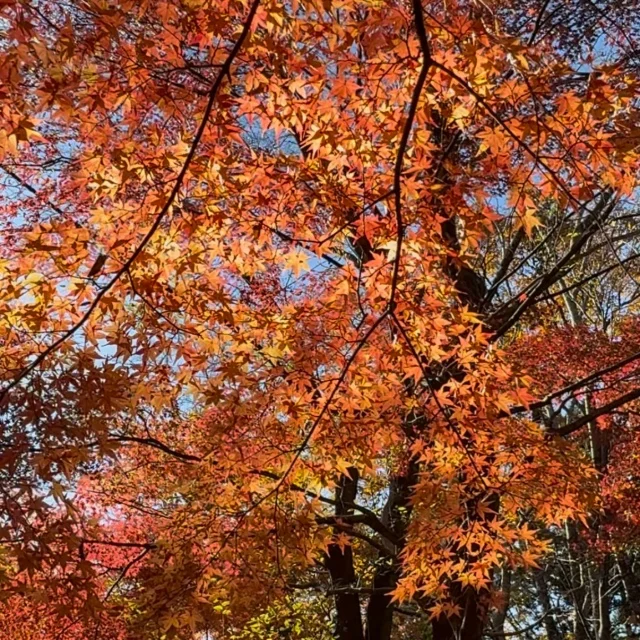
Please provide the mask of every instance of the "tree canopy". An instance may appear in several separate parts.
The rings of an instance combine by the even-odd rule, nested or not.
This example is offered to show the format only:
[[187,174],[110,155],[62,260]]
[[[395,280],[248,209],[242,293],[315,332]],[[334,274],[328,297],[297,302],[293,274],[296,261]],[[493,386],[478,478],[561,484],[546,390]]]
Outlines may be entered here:
[[259,640],[475,640],[504,637],[591,640],[640,637],[640,402],[640,241],[637,181],[640,164],[640,5],[632,0],[88,0],[0,0],[0,638],[55,640]]

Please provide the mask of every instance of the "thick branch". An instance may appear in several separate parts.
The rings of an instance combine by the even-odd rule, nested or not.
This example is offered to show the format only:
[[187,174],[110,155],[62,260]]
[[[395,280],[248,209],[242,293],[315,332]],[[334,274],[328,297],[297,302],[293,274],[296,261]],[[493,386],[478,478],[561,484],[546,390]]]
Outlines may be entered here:
[[560,428],[551,430],[547,433],[551,435],[567,436],[585,426],[598,417],[605,415],[622,406],[636,399],[640,398],[640,387],[625,394],[614,400],[575,420]]
[[634,362],[640,358],[640,352],[636,352],[627,358],[607,367],[601,369],[561,389],[549,394],[543,398],[525,407],[521,405],[511,408],[509,415],[513,415],[545,407],[550,404],[553,400],[566,394],[578,390],[612,372]]

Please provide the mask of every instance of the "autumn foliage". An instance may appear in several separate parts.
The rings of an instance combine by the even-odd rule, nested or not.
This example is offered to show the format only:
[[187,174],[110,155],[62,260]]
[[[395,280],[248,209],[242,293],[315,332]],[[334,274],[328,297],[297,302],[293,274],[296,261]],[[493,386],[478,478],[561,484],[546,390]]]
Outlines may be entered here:
[[636,210],[640,142],[637,2],[615,1],[260,0],[0,0],[0,638],[123,640],[178,638],[387,640],[401,638],[474,640],[529,629],[548,640],[631,637],[640,623],[640,577],[634,567],[639,541],[640,375]]

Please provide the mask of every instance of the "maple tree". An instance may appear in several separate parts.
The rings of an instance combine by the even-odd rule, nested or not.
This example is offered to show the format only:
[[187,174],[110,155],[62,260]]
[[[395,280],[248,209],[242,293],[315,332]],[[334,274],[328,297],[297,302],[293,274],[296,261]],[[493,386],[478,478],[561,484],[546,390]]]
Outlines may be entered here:
[[[294,638],[479,640],[485,633],[504,634],[510,595],[506,576],[540,577],[545,558],[566,555],[575,570],[587,554],[578,549],[596,538],[601,585],[609,579],[614,554],[634,550],[637,522],[627,505],[636,488],[638,368],[634,200],[639,161],[637,2],[560,2],[373,0],[117,0],[4,0],[0,4],[0,234],[1,525],[0,630],[6,637],[85,638]],[[584,613],[588,595],[567,588],[574,599],[575,637],[591,637]],[[562,632],[564,621],[542,602],[547,636]],[[599,613],[597,638],[611,638],[610,618]]]

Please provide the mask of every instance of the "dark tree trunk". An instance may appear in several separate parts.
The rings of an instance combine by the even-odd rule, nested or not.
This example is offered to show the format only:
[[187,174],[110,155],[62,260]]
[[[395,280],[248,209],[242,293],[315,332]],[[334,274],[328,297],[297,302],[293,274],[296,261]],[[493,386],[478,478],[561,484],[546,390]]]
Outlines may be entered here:
[[457,594],[453,593],[455,603],[462,608],[462,615],[457,618],[449,618],[443,614],[432,622],[432,640],[481,640],[486,622],[483,610],[480,605],[478,592],[471,588],[466,588]]
[[[378,567],[375,574],[373,583],[374,591],[369,600],[367,612],[366,640],[389,640],[393,625],[393,611],[390,592],[394,589],[400,576],[400,567],[397,558],[392,561],[380,554],[378,561]],[[403,545],[411,509],[410,499],[413,485],[417,482],[419,468],[417,460],[413,460],[408,463],[405,472],[392,479],[390,486],[389,495],[382,516],[383,524],[389,528],[397,537],[399,541],[399,548]]]
[[[358,592],[354,590],[356,586],[356,576],[353,564],[353,553],[350,544],[342,548],[336,544],[330,544],[325,561],[331,577],[336,609],[336,616],[335,637],[339,640],[363,640],[363,629],[360,606],[360,600]],[[354,514],[353,506],[357,494],[358,474],[356,468],[350,468],[348,476],[342,476],[335,496],[336,502],[335,515],[339,517]]]
[[395,588],[399,575],[397,568],[393,566],[384,566],[377,569],[373,582],[374,593],[370,596],[366,614],[367,622],[365,640],[389,640],[393,626],[393,609],[391,605],[391,599],[390,592]]

